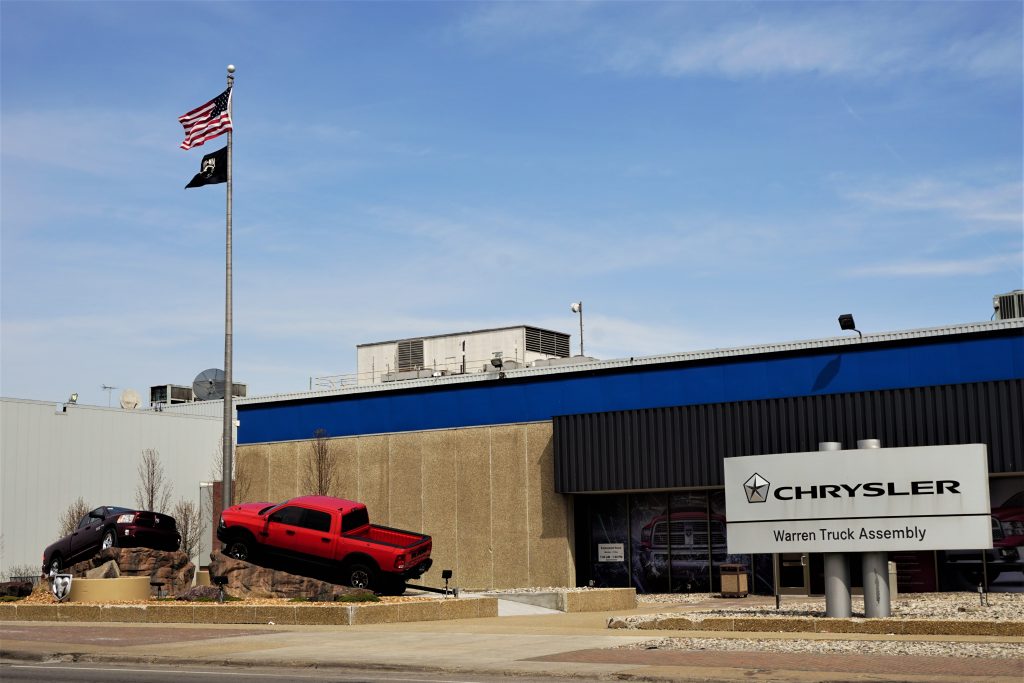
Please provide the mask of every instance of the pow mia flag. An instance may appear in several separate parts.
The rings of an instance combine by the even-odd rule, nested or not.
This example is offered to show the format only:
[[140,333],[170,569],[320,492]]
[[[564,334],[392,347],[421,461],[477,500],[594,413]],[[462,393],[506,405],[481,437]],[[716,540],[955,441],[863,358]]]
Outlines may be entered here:
[[227,147],[221,149],[206,155],[202,158],[201,169],[185,187],[185,189],[203,186],[203,185],[223,183],[227,182]]

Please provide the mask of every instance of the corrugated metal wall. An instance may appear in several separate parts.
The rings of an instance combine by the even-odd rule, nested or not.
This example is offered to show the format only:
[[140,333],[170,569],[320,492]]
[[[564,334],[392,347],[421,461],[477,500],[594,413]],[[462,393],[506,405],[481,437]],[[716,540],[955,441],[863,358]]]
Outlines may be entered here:
[[884,448],[969,443],[987,443],[990,473],[1024,473],[1024,380],[1009,380],[876,391],[562,416],[554,418],[556,492],[564,493],[677,488],[723,485],[723,457],[817,450],[819,441],[838,441],[851,450],[858,439],[879,438]]
[[214,460],[218,459],[222,425],[220,418],[180,415],[170,412],[134,411],[88,406],[69,406],[63,413],[55,403],[13,399],[0,399],[0,575],[15,565],[29,564],[39,568],[43,548],[54,540],[59,516],[80,495],[92,506],[107,505],[133,506],[138,475],[137,468],[143,449],[156,448],[173,489],[172,504],[183,498],[199,503],[199,482],[209,479]]

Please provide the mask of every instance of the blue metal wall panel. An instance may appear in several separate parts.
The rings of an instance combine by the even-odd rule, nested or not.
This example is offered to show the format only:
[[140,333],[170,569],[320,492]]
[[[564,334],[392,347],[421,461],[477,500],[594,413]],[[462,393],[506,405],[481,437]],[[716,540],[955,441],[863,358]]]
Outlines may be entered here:
[[917,340],[899,345],[873,345],[869,348],[843,347],[841,351],[741,357],[663,367],[654,366],[495,380],[486,382],[323,398],[239,405],[238,444],[248,444],[309,438],[320,427],[333,436],[396,432],[545,420],[560,415],[843,393],[1024,378],[1024,336],[1015,331],[1010,335],[966,337],[943,341]]

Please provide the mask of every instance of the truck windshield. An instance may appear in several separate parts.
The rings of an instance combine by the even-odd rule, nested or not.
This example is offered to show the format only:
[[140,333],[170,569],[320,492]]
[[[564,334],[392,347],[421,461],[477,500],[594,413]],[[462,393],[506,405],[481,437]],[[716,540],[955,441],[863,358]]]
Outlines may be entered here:
[[342,534],[366,525],[369,523],[367,510],[364,506],[353,510],[343,515],[342,524]]

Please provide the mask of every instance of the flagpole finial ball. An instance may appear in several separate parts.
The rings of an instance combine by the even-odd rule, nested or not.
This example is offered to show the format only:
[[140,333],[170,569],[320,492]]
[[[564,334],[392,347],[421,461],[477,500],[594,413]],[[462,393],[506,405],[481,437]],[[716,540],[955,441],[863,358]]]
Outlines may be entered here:
[[227,67],[227,72],[230,73],[234,73],[236,69],[234,65],[230,63]]

